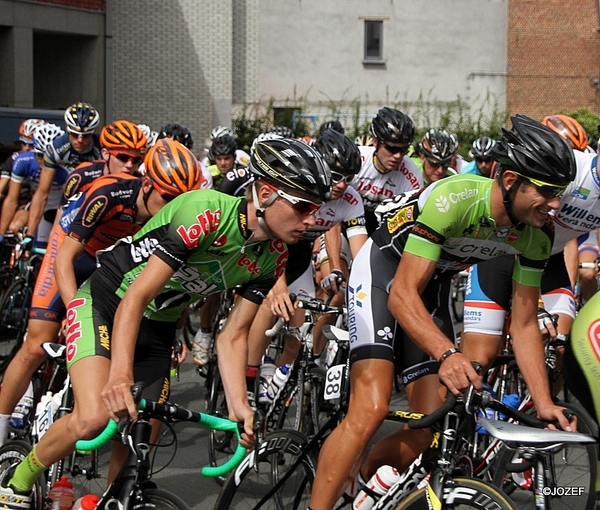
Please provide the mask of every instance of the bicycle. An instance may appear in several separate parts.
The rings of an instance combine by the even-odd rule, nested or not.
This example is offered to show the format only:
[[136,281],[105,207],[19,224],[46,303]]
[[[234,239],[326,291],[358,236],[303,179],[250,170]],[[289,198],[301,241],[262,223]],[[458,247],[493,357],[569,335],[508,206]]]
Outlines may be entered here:
[[32,295],[38,268],[46,249],[34,247],[29,251],[24,250],[22,245],[17,242],[12,246],[11,261],[13,273],[11,282],[4,293],[0,302],[0,373],[3,373],[23,342],[27,326]]
[[[97,438],[87,441],[78,441],[76,446],[78,450],[88,451],[95,450],[111,440],[118,428],[123,443],[130,447],[129,457],[115,479],[106,490],[97,504],[97,508],[112,508],[117,506],[123,510],[131,510],[135,508],[176,509],[187,510],[188,506],[180,497],[166,490],[158,488],[151,478],[150,443],[151,426],[149,419],[154,418],[159,419],[168,424],[183,421],[199,424],[210,429],[223,430],[234,434],[238,442],[240,438],[239,424],[223,418],[190,410],[171,403],[161,404],[151,400],[140,398],[142,385],[138,383],[132,387],[133,398],[138,404],[139,415],[135,422],[129,418],[118,425],[112,419],[106,428]],[[238,466],[245,456],[247,450],[238,443],[235,453],[227,462],[219,466],[206,466],[201,469],[202,476],[213,477],[222,476]]]

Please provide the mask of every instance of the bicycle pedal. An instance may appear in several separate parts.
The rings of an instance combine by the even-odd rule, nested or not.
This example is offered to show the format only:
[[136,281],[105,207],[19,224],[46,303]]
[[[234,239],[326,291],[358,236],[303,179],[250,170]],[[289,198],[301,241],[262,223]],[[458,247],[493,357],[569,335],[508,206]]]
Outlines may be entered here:
[[203,378],[207,378],[208,376],[208,369],[207,365],[202,365],[204,366],[198,366],[196,367],[196,371],[199,376]]

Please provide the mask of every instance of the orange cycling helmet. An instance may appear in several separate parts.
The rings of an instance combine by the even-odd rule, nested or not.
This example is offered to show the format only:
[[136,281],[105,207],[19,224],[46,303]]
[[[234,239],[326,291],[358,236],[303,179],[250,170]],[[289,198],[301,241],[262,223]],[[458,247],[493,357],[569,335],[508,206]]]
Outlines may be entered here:
[[135,124],[126,120],[119,120],[103,127],[100,133],[99,140],[102,147],[111,150],[134,150],[144,152],[147,147],[147,140],[145,135],[141,129]]
[[588,137],[585,130],[578,121],[571,117],[564,115],[554,115],[550,116],[546,116],[541,123],[548,127],[557,133],[569,143],[573,149],[582,151],[588,146]]
[[156,141],[154,146],[149,149],[144,160],[147,175],[151,178],[155,187],[164,195],[176,196],[191,190],[198,190],[202,183],[202,172],[198,161],[194,154],[179,142],[170,138],[163,138]]

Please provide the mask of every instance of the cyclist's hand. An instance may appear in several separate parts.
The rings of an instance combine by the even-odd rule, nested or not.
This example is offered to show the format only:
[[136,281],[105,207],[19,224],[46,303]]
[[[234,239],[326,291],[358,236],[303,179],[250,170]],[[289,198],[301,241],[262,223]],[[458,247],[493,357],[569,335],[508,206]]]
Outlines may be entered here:
[[240,444],[248,449],[254,448],[257,438],[253,429],[254,425],[254,415],[255,413],[250,407],[247,402],[241,402],[229,412],[229,419],[243,424],[243,431],[241,434],[241,439]]
[[472,383],[476,390],[482,390],[482,377],[474,370],[471,360],[461,353],[457,352],[444,360],[440,365],[438,371],[439,378],[446,387],[456,396],[460,396]]
[[118,421],[130,415],[133,420],[137,419],[138,411],[131,393],[131,387],[135,381],[128,377],[119,377],[108,381],[101,393],[101,397],[110,416],[113,420]]
[[294,313],[295,307],[292,299],[286,286],[285,292],[269,292],[266,300],[267,302],[267,306],[270,310],[272,314],[279,317],[283,317],[286,321],[290,320]]
[[[336,293],[340,290],[341,286],[346,280],[341,270],[335,269],[330,273],[322,279],[320,284],[322,289],[329,293]],[[340,286],[337,286],[339,282]]]
[[[540,408],[537,406],[537,415],[540,419],[552,422],[558,422],[560,428],[566,431],[577,431],[577,419],[575,415],[571,416],[571,422],[564,412],[565,408],[552,404]],[[556,429],[555,425],[549,424],[548,429]]]

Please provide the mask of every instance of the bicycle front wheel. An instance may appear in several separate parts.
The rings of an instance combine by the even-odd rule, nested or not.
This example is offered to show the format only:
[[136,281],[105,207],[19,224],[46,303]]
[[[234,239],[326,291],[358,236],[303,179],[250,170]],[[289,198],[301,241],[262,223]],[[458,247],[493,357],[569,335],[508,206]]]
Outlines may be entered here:
[[170,492],[157,488],[152,489],[146,489],[143,491],[143,495],[145,502],[144,509],[153,510],[189,510],[190,507],[180,498],[176,495]]
[[[442,509],[451,509],[456,510],[473,508],[483,510],[513,510],[517,508],[506,495],[490,484],[481,480],[469,478],[457,477],[453,479],[452,484],[444,490],[444,499],[442,503]],[[397,506],[395,510],[427,510],[430,508],[427,501],[426,487],[412,493]]]
[[215,510],[244,510],[258,508],[265,510],[305,510],[308,506],[316,464],[311,451],[306,451],[308,447],[308,439],[302,434],[292,430],[276,432],[268,436],[260,446],[255,463],[256,452],[252,451],[228,477],[215,505]]
[[[25,441],[19,440],[13,440],[8,442],[0,448],[0,483],[5,487],[13,474],[16,467],[28,454],[31,449],[31,445]],[[37,480],[33,487],[31,509],[34,510],[43,510],[45,506],[45,478],[43,473]]]

